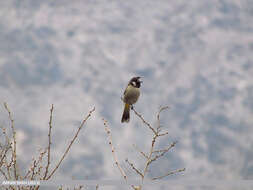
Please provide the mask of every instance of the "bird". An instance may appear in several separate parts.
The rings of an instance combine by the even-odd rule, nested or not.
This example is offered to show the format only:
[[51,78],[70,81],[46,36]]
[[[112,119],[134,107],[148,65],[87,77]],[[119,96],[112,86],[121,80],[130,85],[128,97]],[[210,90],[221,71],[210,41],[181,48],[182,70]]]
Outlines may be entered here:
[[122,99],[125,104],[124,107],[123,115],[122,116],[121,123],[128,122],[130,121],[130,109],[137,101],[140,95],[140,89],[142,81],[139,79],[142,78],[138,76],[131,78],[131,79],[128,84],[124,92],[123,97]]

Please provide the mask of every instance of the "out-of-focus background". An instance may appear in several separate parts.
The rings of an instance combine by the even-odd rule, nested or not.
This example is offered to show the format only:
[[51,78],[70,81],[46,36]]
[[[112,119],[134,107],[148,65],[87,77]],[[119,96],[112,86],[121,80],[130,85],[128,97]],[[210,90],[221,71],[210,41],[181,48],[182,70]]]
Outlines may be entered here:
[[[31,162],[31,154],[36,155],[39,148],[47,146],[47,137],[50,105],[54,103],[52,158],[56,164],[84,116],[95,106],[96,112],[82,130],[77,142],[73,146],[70,153],[57,172],[54,179],[66,178],[71,179],[120,179],[119,173],[114,164],[101,118],[108,120],[119,159],[130,177],[136,177],[124,162],[125,157],[136,161],[137,166],[141,168],[142,159],[131,144],[137,144],[143,151],[147,151],[151,142],[150,133],[142,125],[139,119],[132,113],[130,124],[120,124],[123,104],[120,98],[131,76],[143,76],[142,94],[135,108],[151,123],[155,124],[155,116],[160,106],[170,105],[170,109],[162,114],[161,119],[164,129],[169,130],[169,138],[165,138],[159,142],[159,147],[163,147],[175,140],[179,141],[176,147],[152,167],[148,177],[153,177],[184,166],[187,170],[183,173],[175,176],[180,179],[193,178],[226,179],[253,179],[253,10],[253,3],[249,0],[214,0],[210,1],[194,0],[174,0],[170,1],[132,0],[125,1],[87,0],[83,1],[55,0],[9,0],[0,2],[0,126],[9,126],[8,116],[3,107],[3,101],[7,102],[14,115],[17,132],[18,152],[22,168],[26,168]],[[174,175],[165,179],[175,179]]]

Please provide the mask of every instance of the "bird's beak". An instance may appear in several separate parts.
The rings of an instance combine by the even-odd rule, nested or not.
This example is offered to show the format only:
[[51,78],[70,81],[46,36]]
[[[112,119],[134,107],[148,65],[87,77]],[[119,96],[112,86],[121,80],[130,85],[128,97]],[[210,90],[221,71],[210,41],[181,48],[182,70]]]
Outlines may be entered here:
[[[143,81],[139,80],[140,83],[143,83]],[[143,78],[144,77],[140,77],[139,75],[139,79]]]

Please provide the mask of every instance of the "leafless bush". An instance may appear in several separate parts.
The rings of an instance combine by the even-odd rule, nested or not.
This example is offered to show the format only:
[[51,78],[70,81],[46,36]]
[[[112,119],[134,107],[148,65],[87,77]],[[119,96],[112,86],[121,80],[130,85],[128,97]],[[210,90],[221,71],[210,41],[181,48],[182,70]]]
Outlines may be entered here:
[[[9,181],[28,180],[49,180],[55,173],[62,163],[62,162],[67,155],[73,144],[76,140],[79,133],[88,119],[93,115],[91,114],[95,111],[95,107],[89,112],[87,116],[85,116],[73,137],[70,141],[64,152],[55,166],[50,167],[52,162],[51,154],[52,136],[51,138],[52,130],[52,126],[53,112],[54,108],[53,104],[51,105],[48,132],[48,143],[47,147],[41,149],[38,155],[33,158],[30,166],[27,171],[20,171],[19,169],[17,149],[16,131],[15,129],[13,116],[7,104],[8,103],[4,103],[4,107],[8,114],[10,122],[10,128],[11,138],[7,133],[7,128],[1,127],[2,136],[4,137],[4,141],[0,141],[0,171],[2,178]],[[14,190],[18,189],[19,190],[38,190],[41,186],[10,186],[12,185],[4,187],[7,190],[9,189]],[[80,187],[74,189],[82,189],[83,186],[78,186]],[[21,174],[24,173],[24,175]],[[62,187],[59,188],[62,189]]]
[[[1,127],[0,151],[0,177],[8,181],[31,180],[49,180],[61,165],[79,134],[84,125],[92,115],[96,108],[91,109],[88,114],[84,118],[66,147],[66,148],[56,165],[52,166],[51,150],[52,140],[53,118],[54,106],[52,103],[50,110],[50,114],[48,126],[48,143],[46,147],[39,150],[38,154],[33,158],[30,165],[26,171],[20,171],[19,163],[18,161],[16,132],[13,114],[6,103],[4,103],[4,107],[7,112],[10,123],[9,128]],[[131,161],[126,157],[125,162],[136,175],[140,177],[140,185],[136,186],[132,185],[131,188],[135,190],[141,190],[143,187],[144,181],[147,177],[147,173],[149,172],[149,168],[152,163],[156,162],[174,147],[177,142],[173,142],[162,149],[156,149],[156,144],[161,137],[165,137],[169,133],[163,131],[160,122],[160,113],[169,107],[162,107],[157,114],[157,125],[153,126],[144,119],[144,117],[133,108],[135,114],[143,124],[146,129],[152,133],[152,136],[149,149],[146,151],[139,149],[137,145],[134,146],[137,151],[144,159],[143,168],[140,169],[136,167],[135,161]],[[123,179],[127,182],[128,178],[127,174],[121,166],[118,160],[112,140],[112,136],[111,131],[106,120],[103,120],[105,129],[108,137],[109,143],[114,161]],[[17,186],[12,185],[3,187],[7,190],[38,190],[41,186]],[[184,171],[185,168],[173,171],[169,171],[166,173],[152,178],[152,180],[158,180],[170,175]],[[85,187],[81,185],[73,188],[81,190]],[[99,190],[99,184],[94,188]],[[57,189],[63,190],[62,186]]]
[[[134,186],[134,185],[130,186],[135,190],[141,190],[144,183],[144,179],[145,179],[149,170],[149,166],[154,162],[158,160],[158,158],[162,157],[175,146],[177,142],[173,142],[169,145],[168,146],[163,148],[164,149],[155,149],[155,144],[158,142],[159,138],[168,135],[168,132],[163,132],[163,131],[160,124],[160,116],[161,112],[169,108],[168,107],[168,106],[164,107],[161,107],[157,115],[157,125],[153,126],[144,119],[144,117],[133,108],[131,109],[133,110],[135,114],[143,123],[147,130],[151,131],[152,135],[151,143],[148,151],[146,152],[142,150],[139,149],[137,145],[135,145],[135,149],[141,154],[144,159],[143,167],[142,169],[138,169],[135,165],[135,163],[126,158],[125,161],[134,172],[140,177],[141,183],[139,183],[143,185]],[[106,120],[103,120],[106,133],[107,133],[109,144],[110,145],[112,154],[115,164],[120,172],[121,175],[126,182],[127,182],[128,178],[125,171],[124,171],[120,165],[120,163],[117,158],[114,146],[112,141],[111,130],[110,130]],[[160,175],[162,176],[153,177],[152,180],[157,180],[173,174],[185,171],[185,168],[184,168],[173,171],[168,171],[167,173]]]

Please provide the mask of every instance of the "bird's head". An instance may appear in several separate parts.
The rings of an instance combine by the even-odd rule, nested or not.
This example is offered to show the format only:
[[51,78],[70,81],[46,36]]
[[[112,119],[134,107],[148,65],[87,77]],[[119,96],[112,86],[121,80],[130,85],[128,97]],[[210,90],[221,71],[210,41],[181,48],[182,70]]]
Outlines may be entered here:
[[137,88],[140,88],[141,84],[143,81],[140,80],[141,77],[137,76],[139,77],[134,77],[129,81],[129,85],[131,85]]

